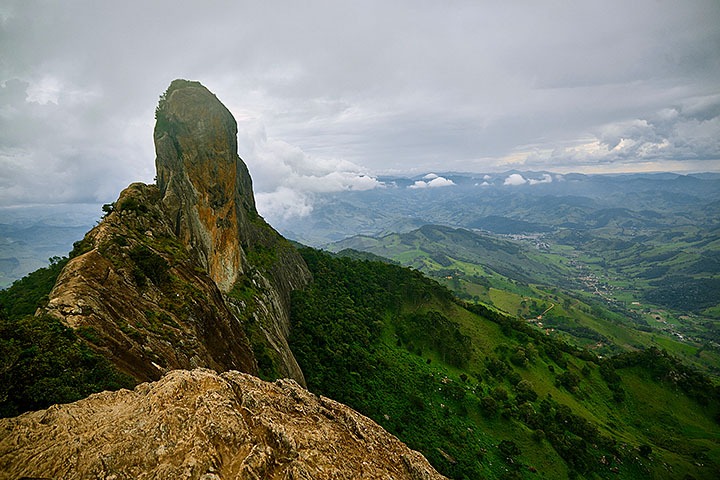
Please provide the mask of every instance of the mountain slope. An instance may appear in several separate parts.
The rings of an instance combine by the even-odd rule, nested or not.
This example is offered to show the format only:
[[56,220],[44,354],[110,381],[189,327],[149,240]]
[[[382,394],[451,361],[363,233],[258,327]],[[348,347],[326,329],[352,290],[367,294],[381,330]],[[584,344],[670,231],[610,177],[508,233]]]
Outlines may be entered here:
[[560,478],[579,475],[586,478],[684,478],[687,473],[697,478],[713,478],[720,467],[720,428],[716,419],[720,409],[720,390],[706,377],[657,348],[603,359],[547,335],[541,330],[483,306],[460,303],[447,290],[418,272],[389,264],[334,257],[308,248],[301,251],[316,279],[308,289],[294,293],[290,342],[312,391],[338,399],[368,415],[415,449],[421,451],[440,472],[452,478]]
[[489,235],[472,232],[468,230],[437,225],[425,225],[421,228],[405,233],[390,234],[379,237],[356,236],[336,242],[328,246],[328,250],[336,252],[346,249],[353,249],[368,252],[402,262],[404,265],[426,271],[451,267],[455,261],[481,265],[504,276],[520,281],[536,283],[542,281],[548,282],[566,273],[551,263],[529,257],[526,252],[515,243]]
[[[157,113],[158,185],[132,184],[121,193],[117,202],[103,206],[106,216],[75,246],[69,258],[55,259],[50,267],[26,276],[0,295],[0,414],[9,415],[76,399],[102,389],[116,390],[170,372],[155,384],[141,384],[133,391],[104,392],[77,402],[0,421],[0,478],[32,477],[185,478],[217,479],[222,477],[275,478],[397,478],[420,479],[442,478],[427,462],[373,422],[330,399],[314,397],[301,387],[305,379],[287,343],[291,292],[306,285],[312,277],[299,252],[257,215],[248,171],[235,152],[236,125],[230,114],[208,90],[196,82],[175,81],[161,98]],[[270,385],[235,369],[272,378],[295,377]],[[181,371],[199,366],[225,372],[222,376],[208,370]]]
[[[328,249],[347,255],[351,249],[380,255],[428,274],[450,288],[461,298],[491,305],[544,327],[554,335],[562,335],[579,345],[595,348],[598,354],[610,354],[643,346],[665,348],[717,376],[720,371],[717,325],[711,319],[713,309],[702,310],[717,303],[716,250],[719,244],[712,231],[699,231],[690,238],[682,234],[667,238],[670,233],[622,239],[611,232],[602,234],[568,230],[550,236],[538,235],[503,236],[444,226],[426,225],[414,231],[373,237],[355,236],[329,245]],[[676,311],[663,306],[676,306]]]

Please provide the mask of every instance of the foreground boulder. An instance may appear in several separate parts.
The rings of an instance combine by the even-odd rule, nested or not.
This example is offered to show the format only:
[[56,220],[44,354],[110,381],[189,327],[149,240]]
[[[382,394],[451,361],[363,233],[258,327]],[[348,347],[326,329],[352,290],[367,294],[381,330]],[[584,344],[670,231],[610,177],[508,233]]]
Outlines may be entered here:
[[353,479],[357,478],[442,479],[421,454],[413,451],[374,422],[342,404],[310,393],[290,379],[268,383],[250,375],[232,371],[219,374],[205,368],[191,371],[175,370],[156,382],[141,384],[132,391],[103,392],[74,403],[0,420],[0,479],[20,477],[78,479],[87,478],[128,479],[195,479],[212,480],[238,478],[288,479]]

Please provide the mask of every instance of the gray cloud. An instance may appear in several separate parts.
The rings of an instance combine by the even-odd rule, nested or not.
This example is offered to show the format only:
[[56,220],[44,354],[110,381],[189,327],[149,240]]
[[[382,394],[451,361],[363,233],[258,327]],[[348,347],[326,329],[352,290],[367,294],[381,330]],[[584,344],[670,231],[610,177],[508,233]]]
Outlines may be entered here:
[[327,2],[197,2],[161,0],[116,2],[16,0],[0,5],[0,205],[34,202],[111,201],[131,180],[153,181],[152,113],[158,97],[174,77],[197,79],[217,94],[238,119],[240,154],[248,164],[255,181],[259,204],[267,216],[309,212],[316,192],[379,187],[374,175],[385,172],[500,171],[512,168],[569,171],[682,170],[720,170],[720,5],[716,0],[676,2],[665,0],[568,2],[562,5],[533,2]]

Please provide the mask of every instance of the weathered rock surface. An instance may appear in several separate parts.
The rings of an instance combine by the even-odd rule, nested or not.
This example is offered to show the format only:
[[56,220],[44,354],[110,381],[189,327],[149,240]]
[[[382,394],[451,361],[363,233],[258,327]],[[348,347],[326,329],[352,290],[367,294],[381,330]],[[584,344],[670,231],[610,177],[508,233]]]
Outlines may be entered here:
[[46,311],[71,326],[122,369],[140,381],[157,380],[167,369],[207,367],[220,371],[234,369],[257,374],[258,360],[251,344],[261,348],[260,367],[276,376],[292,378],[304,385],[304,377],[288,345],[290,292],[309,283],[310,273],[297,251],[259,216],[255,206],[250,175],[237,153],[237,125],[231,114],[214,95],[198,82],[175,80],[160,99],[155,130],[157,185],[133,184],[122,192],[112,211],[84,238],[80,254],[70,260],[51,293]]
[[222,291],[228,292],[243,272],[244,262],[241,238],[248,239],[249,215],[257,216],[249,173],[237,153],[237,125],[232,115],[212,93],[198,83],[175,80],[161,99],[157,111],[155,134],[157,181],[163,203],[179,239],[192,249]]
[[221,370],[234,369],[257,374],[257,364],[243,325],[230,310],[217,286],[193,260],[191,255],[176,238],[157,201],[158,188],[137,183],[122,192],[115,211],[88,233],[83,241],[88,251],[72,259],[61,273],[51,294],[46,311],[60,318],[112,361],[119,369],[141,381],[158,379],[164,371],[171,369],[205,367]]
[[271,384],[252,376],[234,371],[218,374],[209,370],[200,369],[191,371],[173,371],[157,382],[141,384],[132,391],[103,392],[74,403],[0,420],[0,479],[28,477],[75,479],[94,478],[119,479],[195,479],[212,480],[238,478],[258,479],[442,479],[422,455],[410,449],[371,420],[335,401],[309,393],[292,380],[279,380]]

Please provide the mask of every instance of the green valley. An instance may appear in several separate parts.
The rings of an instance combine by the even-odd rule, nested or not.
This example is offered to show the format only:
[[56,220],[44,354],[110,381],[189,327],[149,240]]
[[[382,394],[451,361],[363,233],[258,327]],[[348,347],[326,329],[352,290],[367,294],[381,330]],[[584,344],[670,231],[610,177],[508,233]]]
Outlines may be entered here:
[[[670,272],[672,267],[663,263],[656,251],[665,248],[660,240],[654,245],[633,243],[624,251],[603,246],[597,238],[591,246],[556,243],[562,235],[519,235],[507,236],[434,225],[427,225],[413,231],[376,237],[356,236],[330,245],[332,251],[360,250],[379,255],[428,274],[454,291],[460,298],[493,306],[507,313],[525,319],[547,333],[580,346],[591,348],[600,355],[653,346],[667,350],[717,375],[720,371],[720,336],[711,309],[679,310],[665,306],[675,298],[657,291],[643,276],[643,272],[655,268]],[[710,257],[717,242],[706,242],[694,249]],[[705,304],[718,297],[711,292],[693,290]],[[692,279],[681,284],[675,287],[681,291],[692,290]],[[704,276],[696,282],[712,284],[714,277]],[[674,267],[672,273],[677,280],[685,269]],[[598,255],[587,254],[587,248],[596,248]],[[694,266],[699,262],[700,253],[695,253]],[[673,255],[664,255],[666,261],[673,261]],[[683,247],[685,253],[693,250],[689,247]]]

